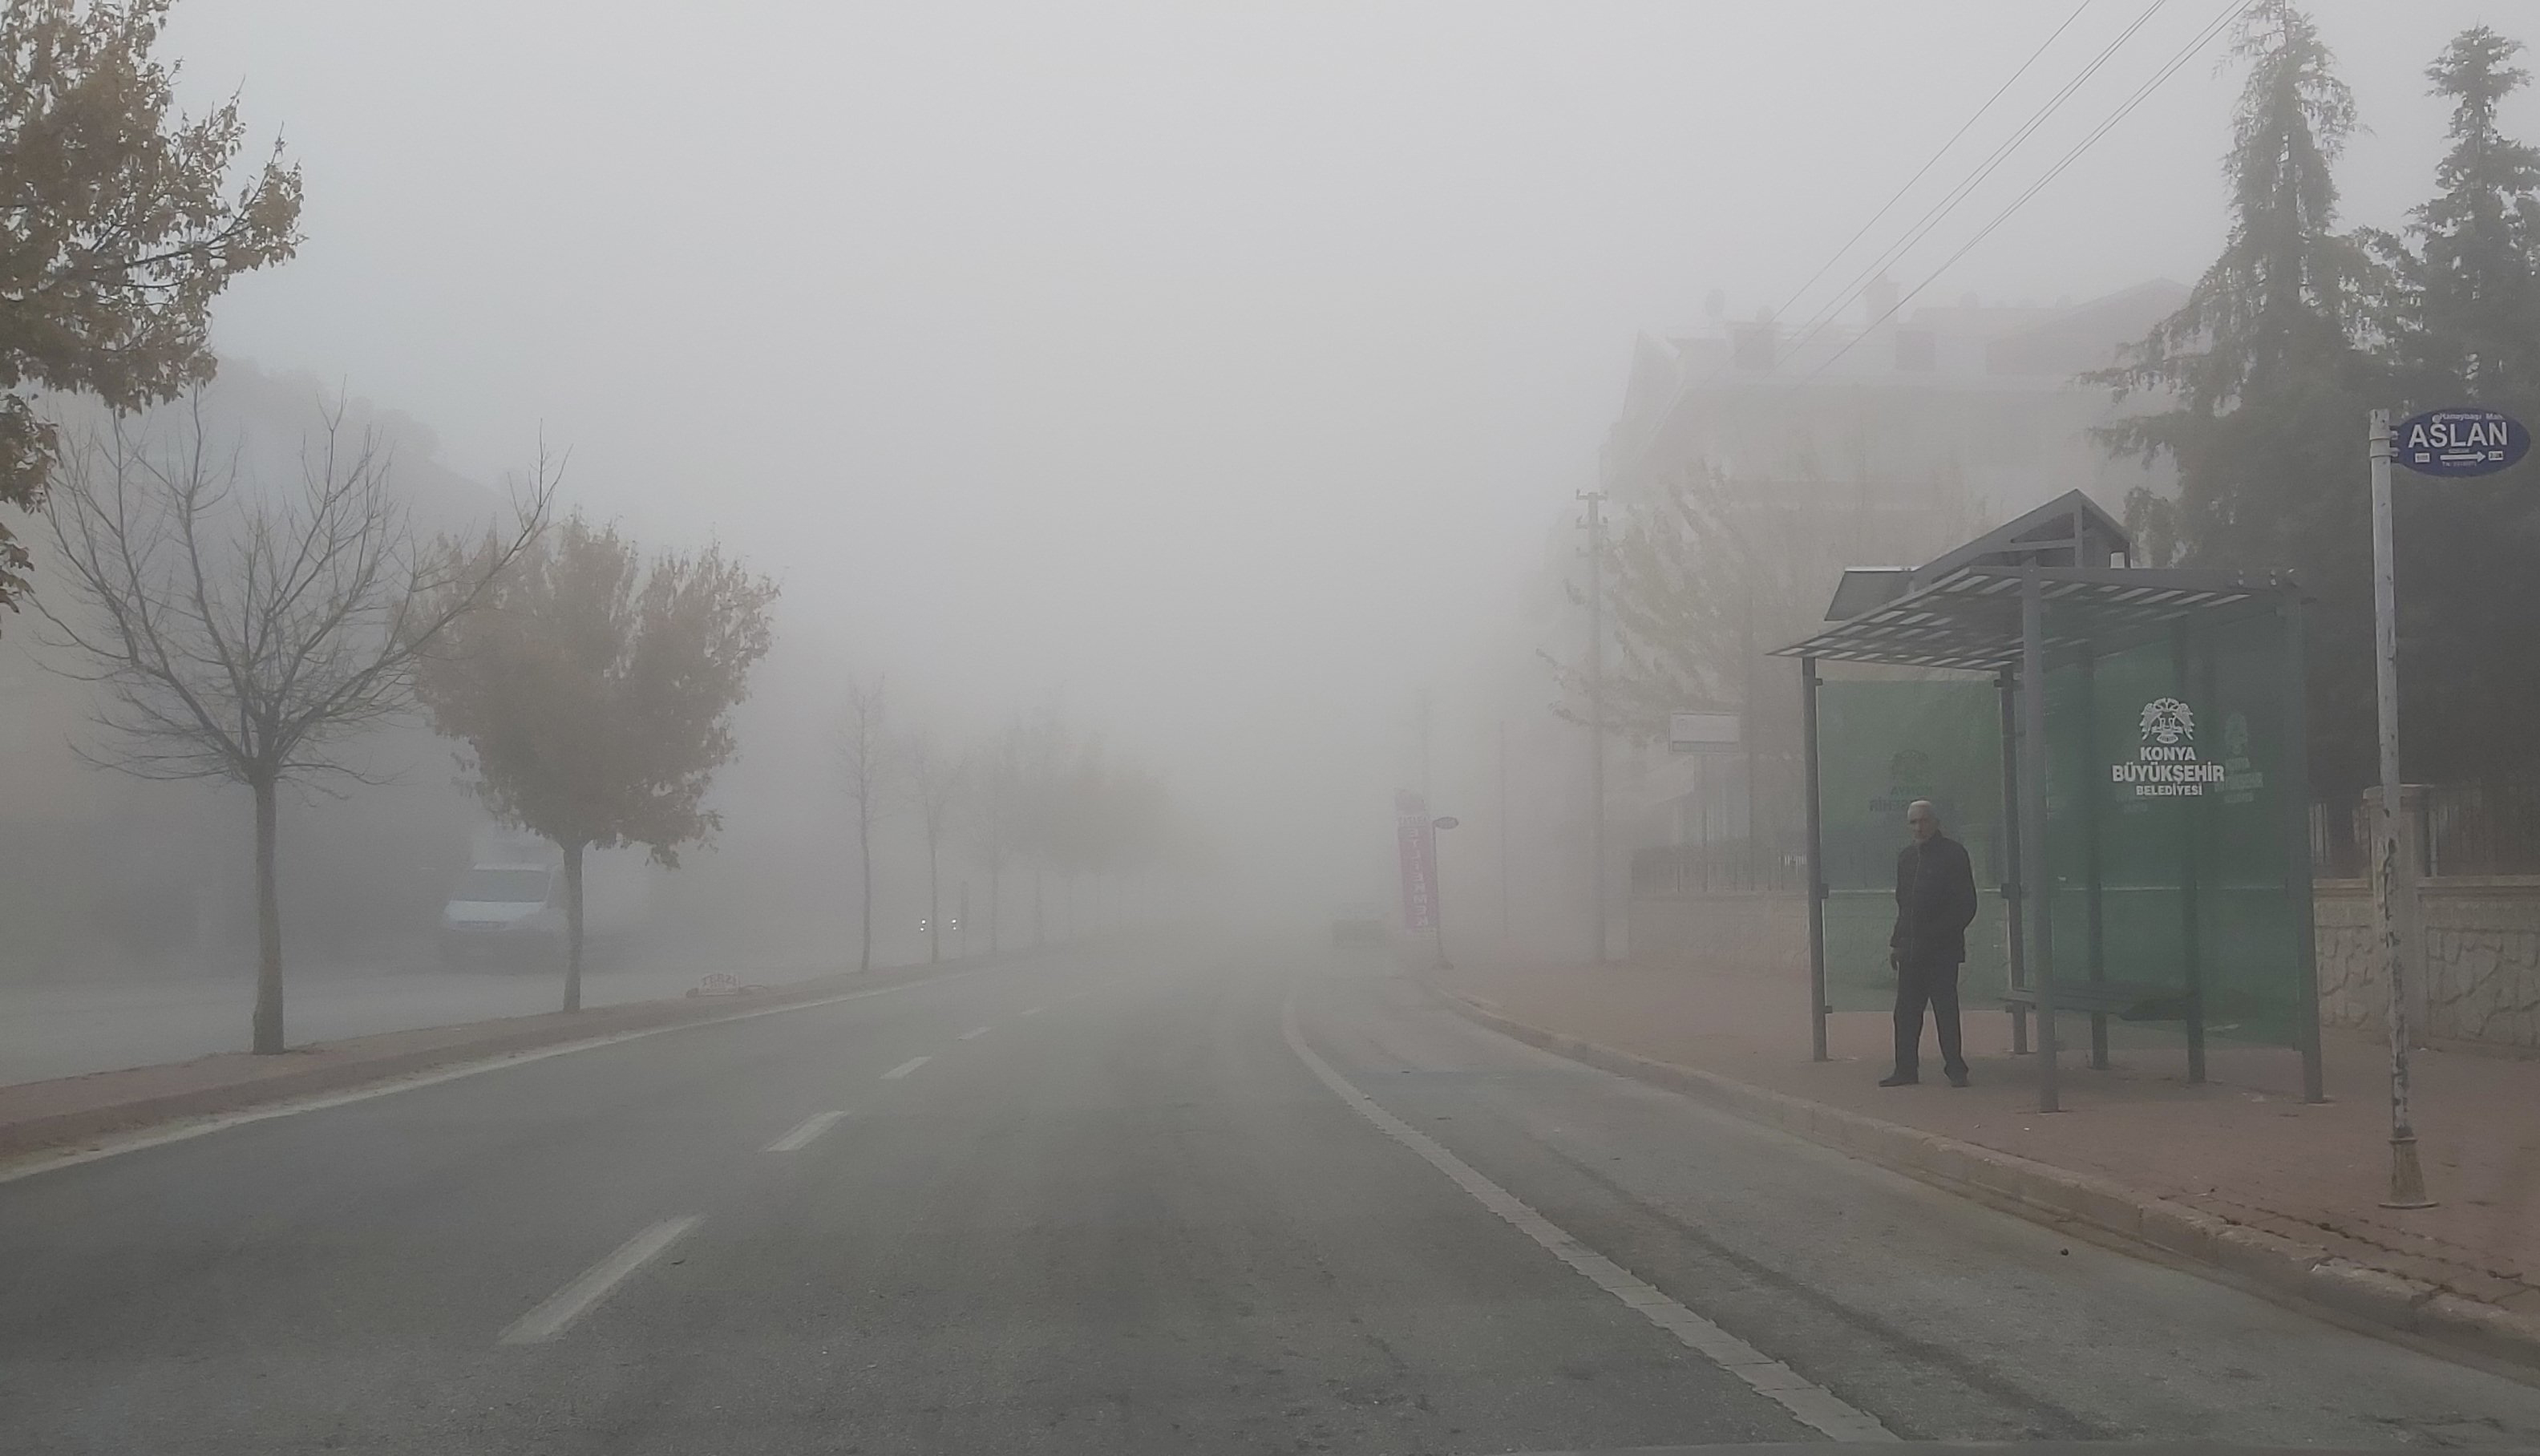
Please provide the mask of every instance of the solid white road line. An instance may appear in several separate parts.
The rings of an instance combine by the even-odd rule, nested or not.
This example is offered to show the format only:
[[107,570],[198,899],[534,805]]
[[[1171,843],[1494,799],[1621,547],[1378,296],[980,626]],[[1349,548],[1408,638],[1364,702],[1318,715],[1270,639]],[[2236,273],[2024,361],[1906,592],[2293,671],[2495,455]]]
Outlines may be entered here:
[[897,1079],[905,1076],[931,1060],[929,1056],[922,1055],[911,1059],[882,1075],[882,1079]]
[[224,1131],[232,1127],[322,1110],[491,1072],[677,1031],[810,1009],[943,984],[992,968],[984,966],[940,973],[925,979],[844,993],[840,995],[609,1034],[437,1069],[359,1087],[151,1129],[69,1152],[37,1151],[0,1166],[1,1183]]
[[957,1040],[971,1040],[989,1032],[992,1028],[986,1024],[958,1034]]
[[1020,1012],[1021,1015],[1027,1016],[1038,1014],[1044,1007],[1035,1005],[1030,1007],[1025,1008]]
[[830,1111],[812,1115],[765,1148],[768,1152],[792,1152],[807,1146],[834,1124],[849,1115],[846,1111]]
[[507,1345],[538,1343],[552,1339],[605,1296],[630,1275],[667,1250],[701,1221],[701,1215],[686,1215],[663,1220],[648,1227],[505,1329],[498,1342]]
[[1899,1438],[1872,1416],[1854,1407],[1588,1248],[1433,1140],[1392,1115],[1355,1087],[1306,1045],[1299,1031],[1293,989],[1282,1010],[1283,1034],[1292,1051],[1330,1090],[1383,1132],[1446,1175],[1472,1197],[1609,1294],[1791,1412],[1799,1421],[1838,1441],[1893,1441]]

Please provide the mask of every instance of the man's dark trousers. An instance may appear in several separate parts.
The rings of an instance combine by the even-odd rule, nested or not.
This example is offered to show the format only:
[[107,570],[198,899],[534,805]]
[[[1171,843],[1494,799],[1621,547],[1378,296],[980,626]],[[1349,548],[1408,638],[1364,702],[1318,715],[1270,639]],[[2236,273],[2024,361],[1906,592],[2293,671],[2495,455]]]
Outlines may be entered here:
[[1944,1071],[1954,1076],[1968,1071],[1963,1057],[1958,993],[1959,963],[1930,956],[1905,958],[1899,965],[1897,997],[1894,1011],[1896,1075],[1909,1077],[1917,1075],[1926,1003],[1932,1008]]

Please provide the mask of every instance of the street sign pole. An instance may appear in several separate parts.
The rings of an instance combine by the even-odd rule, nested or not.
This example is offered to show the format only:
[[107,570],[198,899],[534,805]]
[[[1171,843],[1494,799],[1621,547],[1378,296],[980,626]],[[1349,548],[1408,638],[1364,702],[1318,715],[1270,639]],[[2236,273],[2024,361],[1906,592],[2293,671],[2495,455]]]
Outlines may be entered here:
[[2399,844],[2401,807],[2390,418],[2387,409],[2370,411],[2368,442],[2372,526],[2377,719],[2381,793],[2377,808],[2373,856],[2374,923],[2383,964],[2390,1056],[2390,1182],[2383,1208],[2429,1208],[2434,1203],[2427,1196],[2410,1109],[2410,1036],[2404,979],[2408,971],[2399,933],[2399,897],[2404,891]]

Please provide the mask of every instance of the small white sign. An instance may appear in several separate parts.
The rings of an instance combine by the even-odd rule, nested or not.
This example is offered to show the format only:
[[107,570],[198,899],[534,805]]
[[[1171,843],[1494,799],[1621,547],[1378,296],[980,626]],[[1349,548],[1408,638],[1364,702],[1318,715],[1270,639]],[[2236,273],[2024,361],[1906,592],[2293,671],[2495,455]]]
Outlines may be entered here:
[[1671,714],[1669,720],[1669,744],[1671,751],[1684,752],[1711,751],[1736,747],[1741,740],[1741,727],[1739,715],[1729,713],[1687,712]]

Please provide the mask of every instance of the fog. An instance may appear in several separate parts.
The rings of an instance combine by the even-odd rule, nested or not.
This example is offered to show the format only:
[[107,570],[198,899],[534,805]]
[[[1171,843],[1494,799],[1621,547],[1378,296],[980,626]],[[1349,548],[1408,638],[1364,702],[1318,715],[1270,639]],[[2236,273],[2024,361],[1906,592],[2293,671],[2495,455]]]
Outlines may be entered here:
[[[1420,775],[1414,699],[1434,694],[1433,799],[1489,835],[1444,848],[1449,904],[1492,905],[1504,839],[1550,925],[1576,866],[1586,740],[1551,715],[1556,689],[1534,655],[1563,632],[1550,584],[1571,567],[1573,492],[1594,485],[1641,336],[1768,308],[1793,320],[1835,303],[1862,255],[1815,277],[1839,246],[2071,13],[2061,4],[843,6],[185,0],[164,40],[195,106],[240,92],[252,136],[282,135],[308,175],[300,256],[235,284],[215,312],[219,351],[315,393],[339,387],[406,420],[406,459],[490,485],[546,442],[571,452],[563,500],[665,547],[719,540],[782,583],[777,635],[723,786],[720,855],[784,865],[811,925],[842,923],[816,887],[842,872],[827,732],[848,674],[887,674],[907,712],[963,736],[1045,705],[1164,775],[1217,848],[1218,893],[1294,910],[1391,893],[1390,792]],[[2152,279],[2193,280],[2222,235],[2222,154],[2239,75],[2217,41],[1965,256],[1948,256],[2215,17],[2207,4],[2164,6],[1965,207],[1887,271],[1925,303],[2084,300]],[[2339,168],[2347,221],[2395,226],[2432,174],[2443,119],[2419,71],[2459,28],[2525,19],[2501,3],[2322,0],[2311,7],[2368,124]],[[2087,5],[1894,219],[1909,218],[2145,12],[2138,4]],[[1503,721],[1534,819],[1503,827],[1489,816]],[[414,792],[449,793],[434,750],[421,749]],[[2540,100],[2513,98],[2505,130],[2540,131]]]
[[1995,1453],[2540,1450],[2540,2],[2488,0],[5,0],[0,71],[0,1453],[1578,1451]]

